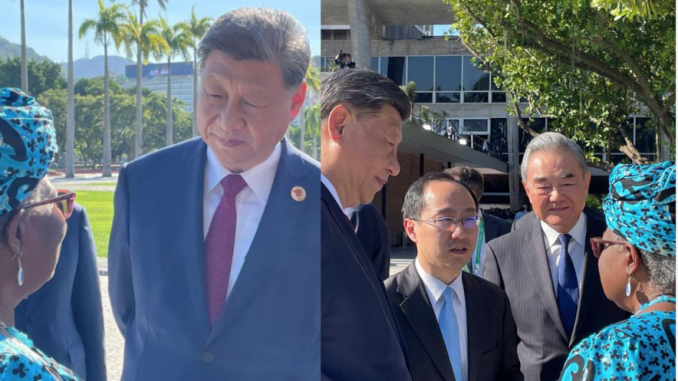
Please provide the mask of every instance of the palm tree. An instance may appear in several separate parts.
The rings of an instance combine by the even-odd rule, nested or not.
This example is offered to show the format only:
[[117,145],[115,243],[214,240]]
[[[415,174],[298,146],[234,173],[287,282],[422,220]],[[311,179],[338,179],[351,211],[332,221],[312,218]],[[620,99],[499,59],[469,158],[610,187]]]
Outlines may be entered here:
[[[320,73],[318,69],[312,65],[309,65],[306,72],[305,80],[307,87],[307,92],[312,94],[320,92]],[[299,148],[302,152],[306,152],[305,147],[305,142],[307,118],[307,112],[310,107],[305,103],[301,112],[300,129],[300,143]]]
[[165,41],[169,47],[168,53],[166,54],[168,75],[167,92],[167,130],[166,143],[168,146],[173,144],[173,131],[172,108],[171,79],[171,62],[175,55],[181,54],[187,62],[190,58],[188,50],[192,42],[189,26],[186,23],[180,22],[171,27],[162,17],[160,20],[161,34]]
[[[146,54],[144,60],[144,49],[137,49],[136,84],[136,113],[135,156],[137,158],[143,154],[142,137],[142,96],[141,87],[142,67],[142,63],[146,64],[148,60],[148,54]],[[132,3],[139,6],[139,12],[138,25],[143,27],[144,23],[145,10],[149,2],[148,0],[132,0]],[[162,10],[166,10],[166,4],[169,0],[156,0]]]
[[135,142],[134,149],[134,154],[135,158],[140,157],[143,153],[142,129],[141,78],[141,64],[147,64],[151,52],[158,61],[165,55],[170,48],[160,34],[160,22],[157,20],[151,20],[141,23],[132,12],[128,12],[126,22],[120,26],[123,30],[122,37],[122,41],[126,49],[127,57],[130,58],[135,54],[143,60],[137,62],[137,76],[136,81],[137,85]]
[[192,40],[194,70],[193,77],[193,136],[197,136],[197,124],[196,120],[197,104],[198,90],[197,92],[198,82],[197,46],[199,39],[200,41],[211,25],[212,19],[208,17],[205,17],[198,19],[195,13],[195,7],[193,7],[191,17],[187,23],[188,25]]
[[99,12],[96,18],[90,19],[86,19],[81,25],[79,31],[79,38],[81,39],[87,34],[89,30],[94,30],[95,42],[103,45],[104,49],[104,119],[103,146],[103,170],[102,177],[111,177],[111,137],[110,120],[109,87],[108,52],[108,48],[112,41],[118,50],[122,41],[122,32],[121,25],[125,19],[125,14],[126,6],[119,4],[113,4],[108,8],[105,7],[103,0],[99,0]]
[[25,15],[24,4],[24,0],[20,0],[21,16],[21,88],[24,93],[29,94],[28,81],[27,57],[26,48],[27,50],[26,38]]
[[73,30],[72,7],[72,0],[69,0],[69,12],[68,21],[69,25],[68,36],[69,41],[68,46],[68,53],[67,92],[68,96],[67,107],[67,126],[65,155],[66,163],[66,178],[73,178],[75,174],[74,169],[75,154],[74,153],[74,81],[73,54]]

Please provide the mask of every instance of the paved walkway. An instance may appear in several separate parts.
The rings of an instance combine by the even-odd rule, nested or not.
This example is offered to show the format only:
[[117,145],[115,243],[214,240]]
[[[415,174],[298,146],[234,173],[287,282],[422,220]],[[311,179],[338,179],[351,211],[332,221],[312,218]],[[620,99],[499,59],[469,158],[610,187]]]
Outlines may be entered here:
[[98,174],[76,174],[76,178],[66,178],[63,176],[54,176],[48,175],[47,177],[57,189],[65,189],[73,191],[83,190],[90,191],[114,191],[116,186],[118,177],[117,173],[114,173],[112,177],[105,178]]

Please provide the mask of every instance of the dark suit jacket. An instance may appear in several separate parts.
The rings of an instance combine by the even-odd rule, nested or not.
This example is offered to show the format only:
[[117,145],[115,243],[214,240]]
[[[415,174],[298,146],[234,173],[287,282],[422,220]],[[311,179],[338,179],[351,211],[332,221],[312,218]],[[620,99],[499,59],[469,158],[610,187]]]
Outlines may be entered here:
[[322,280],[321,289],[322,342],[321,347],[322,381],[410,381],[411,377],[408,369],[406,348],[393,314],[382,282],[377,275],[367,257],[347,218],[327,188],[321,184],[321,242],[322,246],[321,259]]
[[[125,354],[122,381],[179,380],[318,380],[320,376],[320,173],[318,164],[283,139],[280,159],[266,206],[243,266],[214,326],[209,327],[204,270],[203,193],[206,156],[206,144],[197,138],[152,153],[130,163],[121,170],[115,196],[115,210],[109,250],[109,289],[113,314],[125,339]],[[296,202],[290,192],[296,185],[306,189],[306,199]]]
[[72,215],[67,221],[67,232],[62,244],[60,256],[53,278],[37,291],[19,304],[15,311],[15,321],[17,329],[27,334],[37,347],[63,365],[71,369],[82,378],[88,381],[106,380],[106,371],[104,347],[104,327],[102,311],[102,304],[95,248],[87,214],[81,206],[76,203]]
[[509,298],[516,323],[519,341],[518,348],[522,371],[527,380],[554,380],[558,378],[570,350],[583,339],[608,325],[625,319],[630,315],[619,308],[605,297],[600,281],[597,260],[592,253],[589,241],[590,237],[601,236],[606,226],[604,222],[587,215],[586,243],[584,273],[584,279],[580,282],[578,311],[572,336],[567,337],[560,317],[546,252],[540,221],[535,218],[530,226],[514,231],[487,244],[483,266],[483,278],[495,283],[505,290]]
[[[516,329],[507,296],[503,291],[493,284],[469,273],[461,272],[466,302],[468,349],[468,381],[523,380],[516,350]],[[423,282],[416,270],[414,261],[406,269],[388,279],[385,283],[387,292],[410,352],[412,377],[414,381],[451,381],[455,380],[443,338]]]
[[484,213],[483,212],[483,217],[485,225],[485,241],[486,243],[505,234],[508,234],[511,230],[511,223],[508,221],[498,217]]
[[387,227],[381,212],[372,204],[360,204],[350,216],[350,220],[355,230],[356,234],[368,257],[381,279],[384,280],[389,277],[391,253],[390,252],[390,241]]

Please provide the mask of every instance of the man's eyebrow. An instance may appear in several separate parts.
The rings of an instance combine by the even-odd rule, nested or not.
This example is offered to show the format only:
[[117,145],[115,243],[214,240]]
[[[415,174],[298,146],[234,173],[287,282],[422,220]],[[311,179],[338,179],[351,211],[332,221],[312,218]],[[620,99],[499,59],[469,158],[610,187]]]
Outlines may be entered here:
[[565,179],[574,178],[575,176],[574,174],[570,173],[566,173],[562,175],[561,174],[560,179]]

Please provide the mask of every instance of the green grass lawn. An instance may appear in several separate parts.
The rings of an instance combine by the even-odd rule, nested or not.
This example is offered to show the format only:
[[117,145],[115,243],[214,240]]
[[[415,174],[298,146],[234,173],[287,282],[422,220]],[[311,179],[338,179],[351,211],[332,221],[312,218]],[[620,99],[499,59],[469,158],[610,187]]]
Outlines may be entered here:
[[108,191],[76,191],[76,201],[86,209],[92,230],[96,247],[98,257],[107,257],[108,251],[108,245],[113,216],[113,202],[114,192]]

